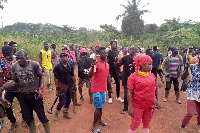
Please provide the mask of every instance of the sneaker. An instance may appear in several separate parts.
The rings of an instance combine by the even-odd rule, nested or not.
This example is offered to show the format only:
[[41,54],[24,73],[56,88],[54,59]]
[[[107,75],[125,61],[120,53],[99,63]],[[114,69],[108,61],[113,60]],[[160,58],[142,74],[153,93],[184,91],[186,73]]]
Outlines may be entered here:
[[119,102],[123,102],[122,103],[125,101],[121,99],[121,97],[115,99]]
[[124,108],[121,112],[121,114],[126,114],[127,110],[125,109]]
[[185,133],[185,128],[180,127],[180,133]]
[[175,101],[179,104],[181,104],[183,103],[179,100],[177,100]]
[[12,123],[10,128],[8,132],[9,133],[15,133],[16,131],[16,127],[17,129],[18,125],[17,123]]
[[168,98],[166,96],[164,99],[164,102],[167,102],[168,100]]
[[112,98],[109,98],[108,103],[112,104]]

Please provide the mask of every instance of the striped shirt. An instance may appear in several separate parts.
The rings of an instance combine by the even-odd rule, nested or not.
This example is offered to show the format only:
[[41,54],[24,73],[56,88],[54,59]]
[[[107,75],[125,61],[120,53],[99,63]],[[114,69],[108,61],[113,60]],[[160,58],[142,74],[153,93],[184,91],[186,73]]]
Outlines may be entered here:
[[175,78],[177,78],[178,71],[179,61],[179,56],[173,57],[171,55],[170,60],[170,71],[169,76]]

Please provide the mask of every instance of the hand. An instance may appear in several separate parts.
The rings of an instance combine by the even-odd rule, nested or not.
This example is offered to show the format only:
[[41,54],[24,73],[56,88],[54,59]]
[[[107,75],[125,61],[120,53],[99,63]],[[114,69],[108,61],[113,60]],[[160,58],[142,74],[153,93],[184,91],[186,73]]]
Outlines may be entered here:
[[4,85],[3,83],[3,88],[6,89],[7,89],[15,85],[15,81],[13,80],[8,80]]
[[134,111],[132,107],[129,107],[128,110],[128,114],[132,117],[134,117]]
[[38,89],[40,90],[36,90],[35,92],[37,96],[37,99],[42,99],[43,97],[43,93],[42,89]]
[[56,96],[59,97],[60,95],[60,91],[58,90],[56,90]]
[[1,99],[1,101],[2,101],[5,108],[10,108],[11,105],[10,102],[9,102],[5,99]]
[[155,105],[155,108],[160,109],[161,107],[160,102],[158,100]]

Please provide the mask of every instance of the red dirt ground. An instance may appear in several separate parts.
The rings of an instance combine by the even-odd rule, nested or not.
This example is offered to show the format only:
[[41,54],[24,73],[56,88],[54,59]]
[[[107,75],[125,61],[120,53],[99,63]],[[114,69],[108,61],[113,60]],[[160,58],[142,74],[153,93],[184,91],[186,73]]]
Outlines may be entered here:
[[[186,112],[186,94],[180,93],[180,98],[183,104],[176,104],[175,99],[174,91],[171,89],[169,98],[169,102],[163,103],[164,91],[164,86],[160,89],[161,97],[162,101],[161,102],[162,107],[160,110],[156,110],[153,117],[151,124],[150,131],[152,133],[178,133],[180,128],[181,122]],[[84,101],[82,102],[82,106],[76,106],[76,114],[73,114],[72,107],[71,103],[70,109],[70,113],[74,117],[71,119],[66,119],[62,118],[62,111],[59,116],[59,120],[55,122],[53,119],[54,114],[51,115],[46,112],[47,117],[50,121],[50,125],[51,133],[91,133],[90,128],[92,124],[93,120],[93,116],[94,108],[92,104],[89,104],[89,99],[86,87],[83,88]],[[116,96],[113,92],[113,103],[111,104],[106,103],[105,106],[104,104],[102,119],[111,126],[107,128],[101,127],[100,128],[103,133],[127,133],[131,121],[131,117],[126,114],[119,114],[123,107],[123,103],[120,103],[115,100]],[[20,110],[18,104],[16,98],[13,106],[15,115],[19,124],[19,128],[17,128],[17,133],[28,133],[28,128],[22,127]],[[50,93],[46,93],[46,98],[44,98],[45,111],[50,108],[55,98],[55,89]],[[193,116],[188,127],[186,129],[187,133],[196,133],[196,117],[198,116]],[[44,133],[44,129],[43,129],[42,125],[38,119],[36,114],[34,114],[36,121],[37,129],[37,133]],[[10,126],[10,123],[6,117],[5,124],[1,132],[7,132]],[[142,123],[136,132],[141,133],[142,131]],[[121,96],[123,96],[123,88],[121,88]],[[53,110],[55,110],[55,106],[54,108]],[[79,93],[78,98],[79,100]],[[114,87],[115,89],[115,84]],[[115,93],[114,89],[113,90]]]

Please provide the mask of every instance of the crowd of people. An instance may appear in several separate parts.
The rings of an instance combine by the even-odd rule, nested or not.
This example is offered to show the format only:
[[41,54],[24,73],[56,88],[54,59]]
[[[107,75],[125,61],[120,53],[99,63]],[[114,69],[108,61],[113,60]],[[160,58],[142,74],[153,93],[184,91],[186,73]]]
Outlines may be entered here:
[[[52,83],[55,82],[56,96],[59,100],[55,110],[53,120],[58,121],[61,108],[63,112],[63,118],[69,119],[73,118],[68,112],[72,100],[74,106],[81,106],[81,103],[78,102],[77,91],[79,92],[80,100],[83,101],[84,97],[82,91],[83,86],[86,82],[86,89],[88,87],[89,103],[94,105],[95,110],[93,123],[91,129],[92,133],[101,133],[99,126],[108,127],[110,125],[102,120],[103,106],[106,102],[106,95],[108,95],[108,103],[112,105],[113,99],[112,93],[116,90],[116,101],[124,104],[121,114],[128,113],[131,117],[131,123],[127,133],[135,133],[141,122],[143,123],[143,133],[150,133],[150,124],[155,108],[161,109],[160,100],[159,87],[166,81],[164,102],[168,102],[169,93],[173,82],[175,95],[175,100],[177,104],[181,104],[180,98],[180,92],[186,93],[188,90],[187,103],[187,112],[183,119],[180,129],[180,133],[185,133],[185,128],[194,114],[197,113],[197,131],[200,132],[200,78],[199,49],[195,49],[191,46],[185,49],[181,57],[178,47],[169,47],[166,58],[160,53],[158,46],[148,47],[145,52],[144,49],[137,46],[125,46],[121,47],[117,45],[117,40],[113,40],[108,47],[103,47],[99,44],[96,44],[92,47],[77,46],[73,44],[69,46],[64,44],[60,53],[56,50],[56,44],[49,45],[47,41],[43,43],[44,48],[39,53],[39,63],[28,59],[28,54],[26,50],[17,50],[17,43],[12,41],[10,42],[5,42],[0,53],[1,58],[0,61],[0,131],[3,125],[5,113],[11,124],[8,133],[14,133],[19,126],[13,113],[12,104],[15,97],[20,104],[23,127],[29,127],[30,133],[36,133],[36,128],[33,111],[35,111],[44,128],[45,133],[50,133],[49,121],[45,114],[43,101],[45,90],[51,92],[53,89]],[[125,94],[120,96],[121,83]],[[76,78],[75,70],[77,66],[78,73]],[[181,89],[179,89],[179,83],[182,83]],[[112,84],[115,84],[115,90],[114,88]],[[54,82],[52,80],[54,76]],[[183,82],[180,82],[182,78]]]

